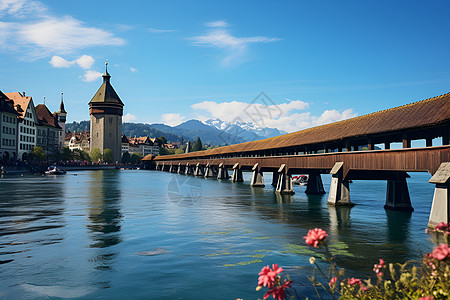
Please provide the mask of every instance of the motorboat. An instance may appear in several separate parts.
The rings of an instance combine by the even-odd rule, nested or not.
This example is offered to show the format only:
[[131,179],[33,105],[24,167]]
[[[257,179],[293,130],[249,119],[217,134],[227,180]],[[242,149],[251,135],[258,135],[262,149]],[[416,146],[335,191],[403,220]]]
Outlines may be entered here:
[[45,172],[46,175],[63,175],[67,173],[65,170],[61,170],[57,167],[52,167],[54,168],[50,168],[46,171]]
[[292,179],[292,184],[300,185],[302,186],[306,186],[308,182],[308,176],[306,175],[301,175],[297,176],[293,176]]

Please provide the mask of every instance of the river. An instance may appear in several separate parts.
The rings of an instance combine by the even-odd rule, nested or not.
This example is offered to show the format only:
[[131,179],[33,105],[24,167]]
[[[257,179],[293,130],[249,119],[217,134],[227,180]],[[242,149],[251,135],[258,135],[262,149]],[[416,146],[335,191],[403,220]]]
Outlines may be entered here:
[[[414,213],[384,211],[386,181],[356,181],[350,185],[351,201],[357,204],[353,207],[327,207],[327,196],[307,196],[303,186],[294,186],[296,195],[282,197],[274,193],[269,174],[265,174],[266,188],[253,188],[249,186],[251,173],[244,173],[244,183],[199,178],[157,171],[136,170],[71,171],[64,176],[6,176],[0,179],[0,298],[5,299],[134,299],[251,299],[262,298],[264,291],[256,292],[257,274],[264,265],[278,263],[290,274],[299,293],[314,299],[314,293],[305,277],[312,272],[308,260],[315,253],[314,249],[306,245],[303,238],[309,229],[318,227],[328,231],[330,244],[334,244],[338,264],[352,274],[368,275],[379,258],[392,262],[403,262],[407,260],[420,260],[422,255],[432,249],[433,243],[425,232],[433,196],[434,186],[428,182],[430,175],[426,173],[411,173],[408,182]],[[329,191],[330,175],[322,175],[325,190]]]

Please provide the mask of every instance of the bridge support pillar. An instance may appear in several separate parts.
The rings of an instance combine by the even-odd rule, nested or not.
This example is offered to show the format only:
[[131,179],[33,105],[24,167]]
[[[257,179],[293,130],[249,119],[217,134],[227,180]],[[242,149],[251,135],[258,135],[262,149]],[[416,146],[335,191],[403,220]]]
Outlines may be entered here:
[[161,171],[165,171],[165,164],[163,163],[161,167]]
[[169,173],[173,173],[174,169],[172,163],[169,167]]
[[203,170],[201,165],[199,164],[201,163],[197,163],[197,164],[194,171],[194,176],[204,176]]
[[335,206],[348,206],[354,205],[350,201],[350,196],[349,181],[343,179],[343,169],[342,171],[343,162],[336,162],[330,173],[332,176],[332,181],[330,186],[330,190],[327,204]]
[[252,169],[253,173],[252,178],[250,185],[250,186],[255,187],[262,187],[266,186],[264,184],[263,174],[260,169],[258,163],[254,165],[254,166]]
[[430,215],[429,219],[428,226],[429,227],[433,228],[440,223],[443,222],[447,224],[450,222],[450,186],[450,162],[445,162],[440,165],[437,171],[428,182],[436,184]]
[[233,182],[243,182],[242,168],[241,170],[239,163],[236,163],[233,167],[232,183]]
[[160,169],[159,163],[156,163],[155,169],[157,170],[161,170]]
[[187,163],[185,167],[185,173],[183,174],[188,175],[193,175],[192,165],[191,167],[189,163]]
[[410,212],[414,210],[411,204],[409,193],[406,180],[406,175],[402,178],[396,179],[390,179],[387,181],[386,202],[384,208],[387,209],[403,211],[408,211]]
[[229,179],[229,176],[227,168],[225,167],[223,163],[220,163],[219,166],[218,170],[217,179]]
[[305,192],[306,194],[315,195],[320,195],[325,194],[325,190],[324,190],[322,181],[321,176],[319,172],[312,172],[308,174],[308,182],[307,187]]
[[205,172],[204,177],[206,178],[215,177],[214,175],[214,171],[210,165],[209,162],[205,168]]
[[287,168],[285,164],[282,164],[279,169],[278,172],[278,182],[276,188],[276,193],[285,194],[293,194],[295,193],[292,186],[292,180],[291,176],[287,173]]
[[180,174],[182,173],[182,167],[181,163],[178,164],[177,173]]
[[279,174],[276,170],[275,172],[274,170],[272,178],[272,181],[271,185],[275,187],[277,186]]

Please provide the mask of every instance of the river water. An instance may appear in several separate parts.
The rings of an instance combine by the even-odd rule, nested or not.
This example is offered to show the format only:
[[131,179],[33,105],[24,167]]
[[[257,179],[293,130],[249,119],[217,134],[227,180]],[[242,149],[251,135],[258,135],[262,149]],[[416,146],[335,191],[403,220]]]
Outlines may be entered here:
[[[66,176],[6,176],[0,180],[0,298],[5,299],[211,299],[262,298],[264,291],[256,292],[257,274],[263,266],[278,262],[290,275],[299,294],[315,298],[306,277],[312,270],[308,261],[316,252],[305,244],[303,238],[309,229],[319,227],[327,231],[339,265],[352,274],[368,276],[379,257],[391,262],[403,262],[411,259],[420,260],[421,256],[432,249],[433,243],[425,231],[435,186],[427,182],[431,175],[424,173],[411,173],[408,182],[414,213],[384,211],[386,181],[356,181],[350,185],[351,199],[357,205],[352,208],[326,206],[327,196],[306,196],[305,187],[295,186],[296,195],[280,197],[274,193],[269,174],[265,174],[266,188],[253,188],[249,187],[250,173],[244,173],[244,183],[199,178],[157,171],[129,170],[71,171]],[[322,174],[325,190],[329,190],[331,176]]]

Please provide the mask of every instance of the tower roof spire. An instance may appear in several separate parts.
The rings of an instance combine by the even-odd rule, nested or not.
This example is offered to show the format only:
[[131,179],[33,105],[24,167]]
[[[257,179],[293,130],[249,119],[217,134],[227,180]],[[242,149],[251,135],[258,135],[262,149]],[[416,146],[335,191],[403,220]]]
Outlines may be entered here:
[[59,112],[62,113],[67,113],[65,110],[63,100],[63,92],[61,92],[61,99],[60,108]]
[[105,73],[101,76],[103,77],[103,81],[104,83],[109,82],[111,76],[108,72],[107,68],[108,64],[108,62],[106,59],[105,68]]

